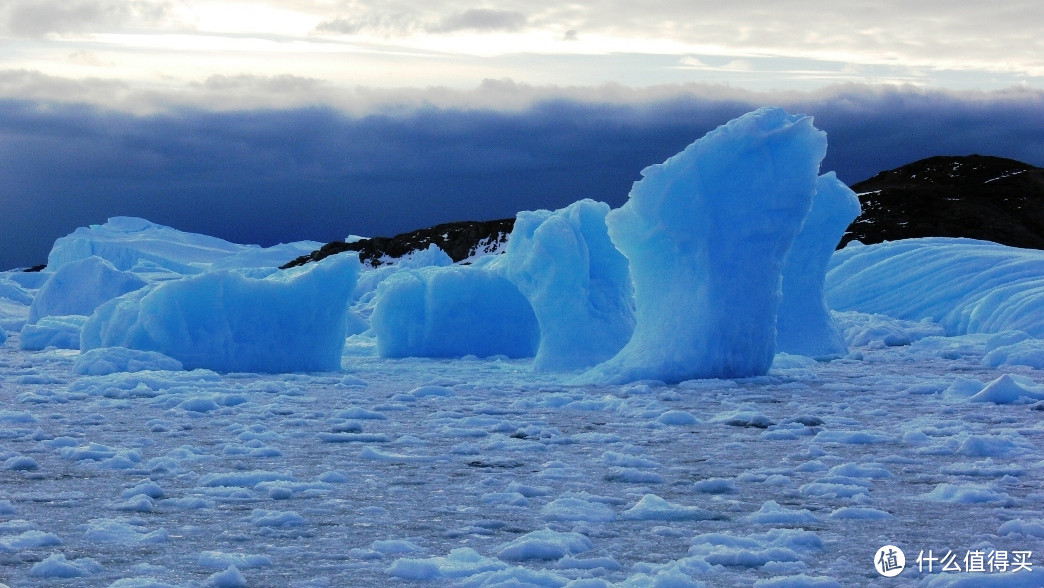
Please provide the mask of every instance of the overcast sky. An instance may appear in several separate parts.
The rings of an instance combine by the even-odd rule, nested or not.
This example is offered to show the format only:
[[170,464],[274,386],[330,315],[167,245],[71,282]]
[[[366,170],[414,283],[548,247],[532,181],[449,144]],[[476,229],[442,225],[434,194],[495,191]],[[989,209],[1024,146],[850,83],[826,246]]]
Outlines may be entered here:
[[451,1],[226,0],[0,0],[0,268],[41,263],[53,239],[79,226],[127,213],[248,243],[340,238],[348,234],[388,234],[448,220],[510,216],[519,209],[560,206],[585,195],[619,205],[642,167],[662,160],[715,126],[760,105],[777,104],[814,115],[831,140],[827,164],[850,183],[926,155],[983,152],[1044,165],[1044,34],[1044,3],[1038,1],[780,1],[680,2],[607,0],[583,3],[510,0],[493,4]]

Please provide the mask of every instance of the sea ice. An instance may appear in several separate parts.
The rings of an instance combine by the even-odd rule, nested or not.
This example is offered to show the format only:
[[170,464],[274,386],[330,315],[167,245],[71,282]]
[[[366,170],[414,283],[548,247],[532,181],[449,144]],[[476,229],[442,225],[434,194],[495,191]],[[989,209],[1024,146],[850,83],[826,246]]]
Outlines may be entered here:
[[700,508],[681,505],[669,502],[654,494],[647,494],[633,506],[622,513],[620,518],[624,520],[637,520],[648,521],[652,520],[665,521],[680,521],[707,520],[717,518],[714,513]]
[[[121,372],[159,371],[179,371],[183,369],[181,362],[160,353],[152,351],[144,351],[119,347],[102,347],[81,353],[76,359],[73,365],[73,372],[82,375],[105,375]],[[77,340],[80,332],[77,331]]]
[[988,384],[980,391],[969,398],[969,402],[991,402],[997,404],[1030,403],[1044,399],[1044,389],[1027,382],[1019,382],[1009,374],[1005,374]]
[[633,336],[617,356],[587,372],[584,381],[617,383],[645,379],[675,382],[696,378],[752,376],[767,373],[774,357],[777,310],[781,300],[780,284],[785,258],[810,209],[826,145],[826,135],[813,127],[811,117],[790,115],[779,109],[766,108],[743,116],[711,132],[665,162],[642,170],[644,178],[633,186],[627,204],[609,213],[606,220],[612,240],[629,261],[636,303],[636,326]]
[[547,529],[544,529],[528,533],[504,545],[498,554],[498,558],[509,561],[544,560],[558,560],[569,555],[574,555],[591,550],[594,546],[589,538],[579,533],[571,532],[560,532]]
[[1011,366],[1018,365],[1027,366],[1039,370],[1044,368],[1044,340],[1031,338],[1027,334],[1025,339],[994,347],[988,349],[981,362],[985,366],[996,368],[1007,365]]
[[497,559],[489,558],[483,556],[472,548],[462,547],[451,550],[447,556],[424,559],[401,558],[396,560],[386,572],[392,576],[412,580],[432,580],[441,578],[456,579],[469,577],[483,572],[500,570],[506,568],[507,564]]
[[605,504],[574,497],[564,497],[549,502],[542,511],[544,518],[550,521],[562,521],[569,522],[576,521],[599,522],[614,521],[617,516],[615,511]]
[[994,488],[982,484],[970,483],[960,484],[940,483],[930,492],[920,495],[919,498],[930,501],[952,503],[966,504],[993,503],[1010,504],[1012,500],[1009,495]]
[[20,335],[19,347],[23,350],[41,350],[51,347],[62,349],[80,349],[80,331],[88,318],[84,315],[64,315],[62,316],[47,316],[40,319],[35,323],[23,325]]
[[250,585],[247,580],[240,572],[234,564],[223,571],[215,573],[208,577],[207,581],[207,585],[217,588],[246,588]]
[[758,511],[747,516],[745,520],[757,524],[768,524],[780,526],[812,526],[821,522],[820,518],[807,509],[790,509],[782,506],[770,499],[764,503]]
[[96,560],[89,558],[83,558],[69,561],[63,553],[55,553],[33,565],[29,572],[30,577],[47,578],[75,578],[84,577],[101,572],[103,568]]
[[[31,305],[35,295],[13,279],[12,279],[28,272],[5,272],[6,276],[0,276],[0,299],[5,299],[12,302],[27,306]],[[48,273],[40,277],[44,281],[50,277]]]

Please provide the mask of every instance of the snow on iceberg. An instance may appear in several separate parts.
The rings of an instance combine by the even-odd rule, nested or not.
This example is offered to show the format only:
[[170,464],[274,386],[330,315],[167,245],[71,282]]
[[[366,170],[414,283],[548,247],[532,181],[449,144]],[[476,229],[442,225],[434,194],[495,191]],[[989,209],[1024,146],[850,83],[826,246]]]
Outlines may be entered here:
[[377,355],[387,358],[410,357],[460,357],[468,355],[483,357],[502,355],[514,358],[531,357],[535,354],[539,340],[539,327],[532,308],[527,300],[510,281],[488,270],[464,265],[445,268],[401,270],[379,284],[371,320],[372,328],[377,340]]
[[33,326],[42,318],[50,316],[80,315],[89,316],[101,304],[122,295],[139,289],[147,285],[146,281],[132,273],[119,270],[108,261],[98,256],[91,256],[62,265],[56,270],[38,291],[30,306],[28,324]]
[[587,372],[583,380],[617,382],[652,379],[674,382],[695,378],[751,376],[768,372],[775,350],[776,313],[781,299],[780,283],[785,258],[811,207],[821,161],[826,151],[826,134],[813,127],[811,117],[790,115],[778,108],[763,108],[719,127],[663,163],[644,169],[643,178],[632,187],[628,203],[606,215],[610,234],[620,251],[629,259],[636,304],[636,327],[631,340],[615,357]]
[[359,267],[358,260],[350,256],[339,256],[295,271],[287,271],[265,279],[253,279],[231,271],[218,271],[167,282],[112,300],[98,308],[84,326],[81,335],[81,351],[116,346],[161,353],[182,362],[186,369],[205,368],[221,371],[277,372],[338,370],[346,338],[348,305]]
[[591,367],[614,356],[628,341],[634,329],[633,291],[628,273],[627,259],[616,249],[609,237],[605,221],[609,208],[607,204],[584,199],[558,211],[540,210],[518,214],[504,254],[489,266],[513,282],[532,305],[540,327],[540,341],[533,367],[539,370],[573,369]]
[[835,310],[882,314],[909,321],[931,320],[941,325],[949,336],[1021,330],[1035,338],[1044,338],[1044,251],[1014,248],[990,242],[956,238],[917,238],[871,245],[850,245],[835,253],[830,262],[825,282],[826,302]]
[[860,205],[857,195],[836,177],[833,171],[819,177],[811,209],[787,256],[782,275],[782,298],[777,317],[776,351],[813,357],[838,357],[844,355],[849,351],[841,332],[831,315],[824,299],[824,282],[829,261],[846,229],[860,213]]

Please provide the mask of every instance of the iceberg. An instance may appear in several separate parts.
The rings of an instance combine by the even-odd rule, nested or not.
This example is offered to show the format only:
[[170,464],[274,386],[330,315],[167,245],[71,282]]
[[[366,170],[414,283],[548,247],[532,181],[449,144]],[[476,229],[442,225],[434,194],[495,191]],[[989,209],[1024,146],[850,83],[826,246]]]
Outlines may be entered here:
[[776,352],[820,358],[840,357],[848,353],[848,349],[843,336],[831,315],[824,298],[824,283],[828,265],[837,245],[847,228],[860,212],[860,205],[857,195],[836,177],[833,171],[819,177],[811,209],[787,256],[782,275],[782,298],[777,317]]
[[164,272],[187,275],[199,274],[209,269],[225,269],[251,267],[277,267],[289,259],[318,249],[321,243],[306,241],[263,248],[256,245],[240,245],[215,237],[185,232],[137,217],[112,217],[104,224],[78,228],[72,233],[56,240],[48,257],[47,271],[55,270],[68,263],[95,256],[106,259],[120,270],[127,271],[137,268],[141,273]]
[[512,281],[531,304],[539,324],[540,340],[533,367],[538,370],[566,370],[591,367],[612,357],[627,343],[634,329],[633,291],[628,273],[627,259],[615,247],[609,237],[605,218],[610,209],[607,204],[584,199],[556,212],[542,210],[518,214],[504,254],[488,266]]
[[56,270],[38,291],[30,306],[28,324],[34,325],[46,316],[89,315],[101,304],[124,294],[143,288],[148,283],[133,273],[119,270],[108,261],[98,256],[91,256],[62,265]]
[[537,319],[528,301],[510,281],[489,270],[466,266],[455,266],[443,268],[404,269],[383,280],[378,287],[371,323],[377,342],[377,355],[386,358],[417,357],[461,357],[469,355],[484,357],[503,355],[511,358],[532,357],[536,352],[540,337]]
[[81,332],[80,351],[116,346],[145,351],[155,351],[180,361],[186,369],[206,368],[222,372],[340,371],[341,355],[345,344],[350,298],[359,267],[358,259],[348,256],[339,256],[295,271],[286,271],[264,279],[251,278],[232,271],[222,270],[162,283],[112,300],[99,307],[88,319]]
[[78,228],[72,233],[56,240],[48,257],[47,269],[56,269],[68,263],[95,256],[106,259],[117,268],[124,271],[134,268],[139,262],[146,261],[175,272],[185,274],[196,274],[203,271],[199,264],[210,264],[222,258],[241,252],[243,247],[215,237],[183,232],[139,218],[131,217],[112,217],[104,224]]
[[942,326],[948,336],[982,333],[989,334],[1020,330],[1035,338],[1044,338],[1044,252],[969,239],[933,237],[903,240],[872,245],[850,244],[832,256],[825,282],[826,301],[833,310],[880,314],[910,321],[930,320]]
[[789,251],[811,207],[826,146],[826,134],[813,126],[811,117],[791,115],[778,108],[762,108],[717,128],[662,164],[644,169],[624,206],[609,213],[606,220],[612,240],[629,261],[636,306],[636,324],[632,338],[616,356],[586,372],[581,381],[617,383],[645,379],[673,382],[696,378],[741,377],[767,373],[775,352],[777,310],[780,306],[782,270]]

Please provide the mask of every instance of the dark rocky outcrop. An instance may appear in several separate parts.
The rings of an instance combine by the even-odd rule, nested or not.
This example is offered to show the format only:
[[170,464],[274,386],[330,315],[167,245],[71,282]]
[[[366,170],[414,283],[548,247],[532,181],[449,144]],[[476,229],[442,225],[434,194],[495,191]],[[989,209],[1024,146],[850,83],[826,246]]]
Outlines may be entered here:
[[[1044,249],[1044,169],[1014,160],[989,156],[933,156],[883,173],[851,186],[859,196],[863,211],[842,238],[839,248],[855,239],[867,244],[917,237],[964,237],[991,241],[1015,247]],[[489,221],[466,221],[443,224],[390,237],[375,237],[351,243],[332,242],[306,256],[302,256],[281,267],[287,269],[348,251],[357,252],[362,263],[377,267],[389,259],[397,259],[435,244],[455,262],[463,261],[481,251],[493,254],[501,249],[514,225],[514,218]]]
[[962,237],[986,240],[1017,247],[1044,249],[1044,169],[1014,160],[990,156],[973,155],[931,157],[884,172],[851,186],[859,195],[863,213],[850,225],[839,246],[854,240],[869,244],[915,237]]
[[398,259],[410,253],[427,249],[432,244],[438,246],[456,263],[483,252],[490,253],[498,252],[505,242],[514,225],[514,218],[488,221],[466,221],[442,224],[390,237],[375,237],[350,243],[340,242],[331,242],[308,255],[299,257],[280,267],[285,269],[320,260],[331,255],[352,251],[358,252],[360,261],[373,267],[378,267],[388,259]]

